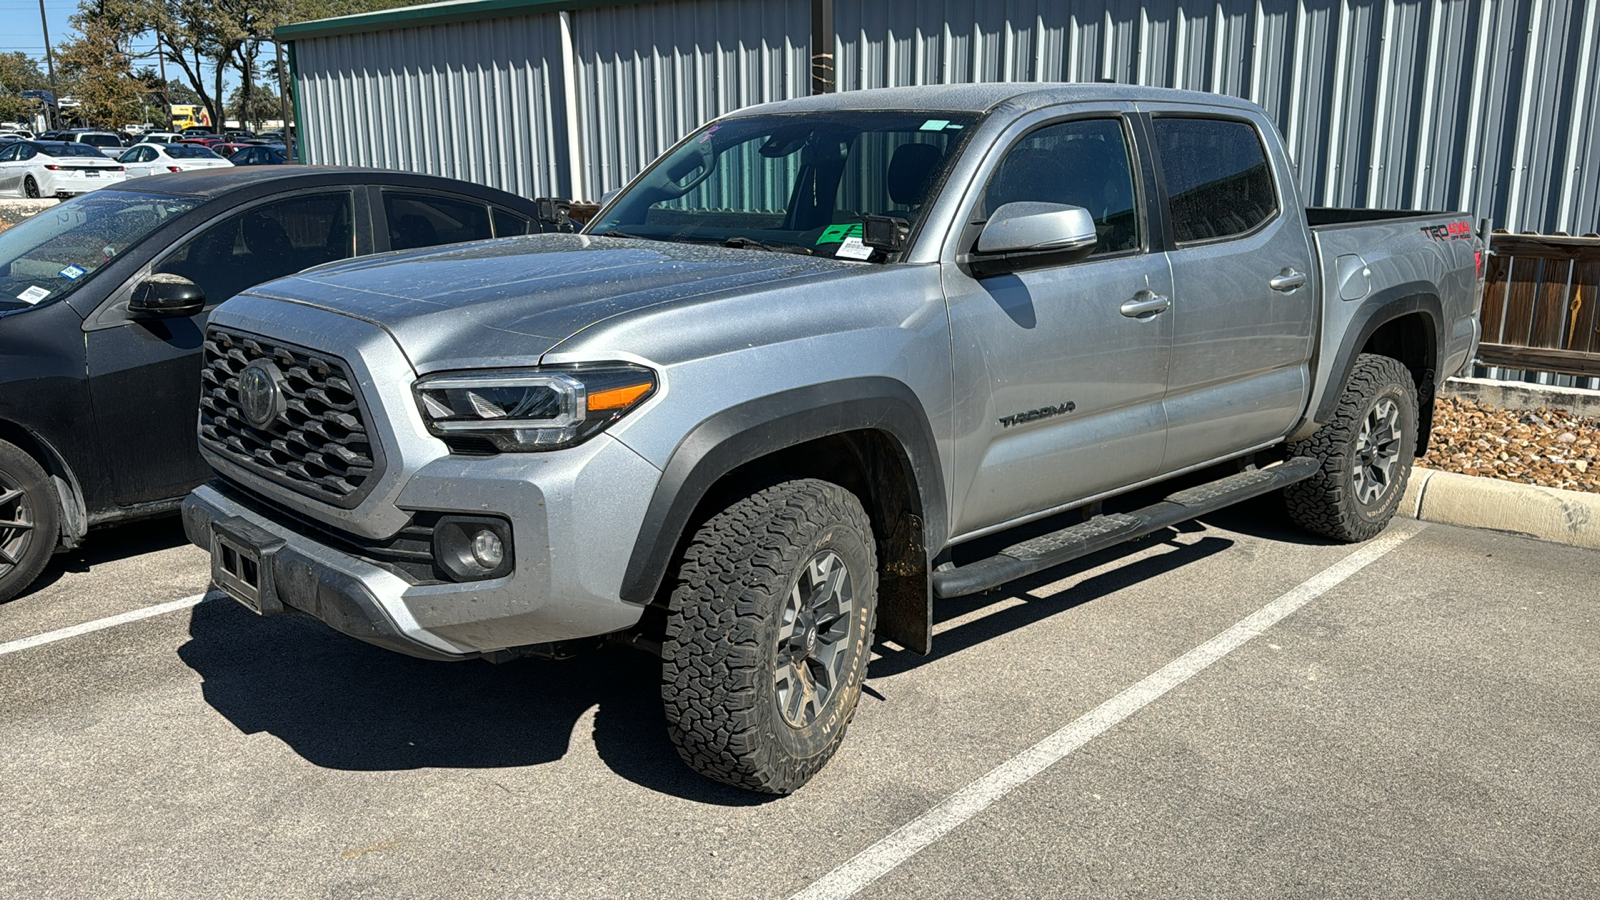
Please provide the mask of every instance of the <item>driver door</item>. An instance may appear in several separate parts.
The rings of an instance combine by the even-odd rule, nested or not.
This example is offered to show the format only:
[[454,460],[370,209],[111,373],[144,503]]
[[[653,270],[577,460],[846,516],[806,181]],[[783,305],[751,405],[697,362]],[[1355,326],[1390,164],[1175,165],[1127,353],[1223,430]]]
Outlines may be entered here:
[[[200,389],[200,358],[206,319],[217,304],[253,286],[325,262],[352,257],[357,250],[353,194],[347,189],[300,194],[254,206],[201,226],[154,263],[148,274],[167,273],[189,278],[205,292],[206,308],[194,317],[143,319],[126,314],[128,299],[145,276],[135,277],[86,323],[90,391],[116,483],[114,490],[120,504],[160,501],[180,496],[208,478],[209,472],[198,453],[195,433]],[[362,233],[362,250],[370,253],[370,235]],[[134,457],[138,460],[118,466],[117,459]]]
[[[1153,237],[1144,187],[1151,178],[1132,135],[1131,107],[1115,105],[1096,113],[1068,118],[1041,116],[1019,125],[968,214],[943,280],[949,305],[956,396],[956,443],[953,500],[956,536],[970,536],[1016,520],[1030,518],[1155,476],[1163,459],[1168,425],[1163,405],[1172,335],[1172,319],[1155,298],[1170,298],[1173,286],[1168,258]],[[1026,200],[1084,207],[1095,220],[1101,240],[1088,257],[1073,262],[1045,261],[1007,273],[978,277],[962,262],[991,213],[1003,205]]]

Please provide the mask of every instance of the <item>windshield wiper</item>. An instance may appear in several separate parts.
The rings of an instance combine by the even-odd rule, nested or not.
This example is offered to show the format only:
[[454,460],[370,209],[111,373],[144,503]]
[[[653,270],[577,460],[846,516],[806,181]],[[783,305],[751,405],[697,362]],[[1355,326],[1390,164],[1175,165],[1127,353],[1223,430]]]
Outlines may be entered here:
[[723,240],[723,246],[741,249],[755,249],[776,252],[811,255],[813,251],[804,247],[793,245],[769,244],[750,238],[742,236],[733,236]]
[[591,236],[613,237],[618,238],[642,240],[653,240],[655,239],[616,230],[609,230],[602,232],[595,233]]

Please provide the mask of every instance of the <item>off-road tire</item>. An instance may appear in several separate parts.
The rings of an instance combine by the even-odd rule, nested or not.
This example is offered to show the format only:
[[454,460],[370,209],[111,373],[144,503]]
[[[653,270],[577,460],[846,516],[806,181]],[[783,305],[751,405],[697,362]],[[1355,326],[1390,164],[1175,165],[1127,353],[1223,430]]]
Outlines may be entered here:
[[39,199],[41,195],[38,185],[34,178],[30,175],[25,177],[24,182],[24,196],[31,199]]
[[30,585],[44,568],[53,552],[59,537],[59,512],[55,490],[46,473],[33,458],[14,445],[0,440],[0,603],[10,600]]
[[[1332,419],[1308,438],[1289,445],[1291,456],[1309,456],[1322,462],[1315,476],[1283,490],[1289,516],[1300,526],[1316,534],[1347,542],[1365,541],[1383,531],[1395,513],[1406,487],[1417,443],[1418,407],[1416,386],[1408,369],[1394,358],[1361,353],[1344,387]],[[1392,440],[1363,443],[1363,428],[1383,418],[1392,403],[1398,428]],[[1373,459],[1390,455],[1392,471],[1384,478],[1373,477],[1382,467],[1368,466],[1365,474],[1357,474],[1358,466],[1365,465],[1364,454]],[[1362,498],[1363,485],[1370,496]]]
[[[780,483],[743,497],[707,520],[694,534],[679,563],[671,596],[663,653],[663,698],[670,735],[684,761],[697,772],[729,785],[765,793],[787,794],[801,787],[829,761],[841,743],[858,701],[870,653],[877,595],[877,564],[871,524],[857,497],[843,488],[825,481],[806,479]],[[817,562],[842,563],[844,575],[825,582],[849,586],[853,598],[848,614],[830,618],[830,629],[844,628],[843,637],[826,643],[840,670],[823,702],[806,705],[814,717],[798,726],[778,704],[785,693],[775,682],[794,672],[784,663],[808,637],[782,621],[805,587],[815,584]],[[821,625],[807,629],[819,651],[824,650]],[[792,678],[786,696],[796,697]]]

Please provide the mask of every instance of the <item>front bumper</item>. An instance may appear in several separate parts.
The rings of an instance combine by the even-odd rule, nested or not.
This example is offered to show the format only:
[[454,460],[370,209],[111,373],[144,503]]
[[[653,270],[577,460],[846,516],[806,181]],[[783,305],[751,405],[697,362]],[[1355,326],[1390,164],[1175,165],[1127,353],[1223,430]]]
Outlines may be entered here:
[[506,577],[470,582],[421,579],[326,537],[330,522],[313,526],[225,483],[197,488],[183,503],[183,522],[190,541],[210,552],[217,527],[262,533],[260,611],[269,612],[279,605],[309,614],[347,635],[399,652],[431,659],[468,659],[506,649],[576,640],[624,630],[636,624],[644,609],[619,598],[623,569],[659,472],[617,441],[601,436],[572,451],[478,459],[445,457],[414,473],[400,495],[402,508],[494,516],[511,522],[515,569]]

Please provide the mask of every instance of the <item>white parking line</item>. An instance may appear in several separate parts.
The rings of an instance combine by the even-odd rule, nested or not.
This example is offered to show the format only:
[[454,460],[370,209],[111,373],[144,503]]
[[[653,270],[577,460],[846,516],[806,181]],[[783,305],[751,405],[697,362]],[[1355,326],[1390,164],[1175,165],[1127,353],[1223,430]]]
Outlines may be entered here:
[[199,594],[177,600],[131,611],[117,615],[1,644],[0,655],[21,651],[124,624],[195,606],[206,598],[207,594]]
[[1203,644],[1191,650],[1096,708],[978,778],[927,812],[893,832],[793,896],[790,900],[836,900],[853,896],[931,844],[1080,747],[1133,714],[1400,545],[1426,526],[1394,528],[1261,608]]

